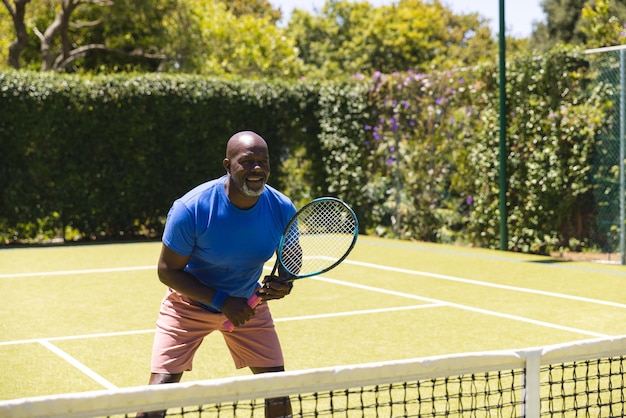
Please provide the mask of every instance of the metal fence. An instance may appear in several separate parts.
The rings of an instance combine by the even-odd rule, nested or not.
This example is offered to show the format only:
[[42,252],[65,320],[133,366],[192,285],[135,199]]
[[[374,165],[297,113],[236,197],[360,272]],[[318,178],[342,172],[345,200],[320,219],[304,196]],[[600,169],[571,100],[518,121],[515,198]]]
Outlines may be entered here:
[[594,83],[605,89],[611,102],[611,111],[608,115],[607,122],[598,139],[594,163],[593,181],[596,216],[596,224],[592,226],[591,246],[600,249],[606,256],[606,261],[615,262],[626,264],[625,243],[626,228],[625,219],[625,178],[624,167],[626,127],[626,45],[620,46],[587,50],[590,60],[590,67],[594,74]]

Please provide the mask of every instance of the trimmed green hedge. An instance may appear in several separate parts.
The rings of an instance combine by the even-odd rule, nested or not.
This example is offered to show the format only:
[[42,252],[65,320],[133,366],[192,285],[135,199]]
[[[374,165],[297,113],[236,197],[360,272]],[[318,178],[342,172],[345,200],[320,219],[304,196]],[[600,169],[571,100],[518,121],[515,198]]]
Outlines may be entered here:
[[[269,141],[273,174],[270,183],[289,194],[299,206],[318,195],[335,195],[348,201],[358,213],[363,233],[420,240],[464,243],[499,248],[498,175],[499,104],[497,67],[488,65],[440,73],[375,75],[373,79],[344,82],[296,82],[230,81],[178,75],[125,75],[86,77],[21,72],[0,72],[0,237],[5,243],[62,237],[66,240],[159,236],[171,202],[191,187],[221,174],[225,143],[232,133],[245,129],[255,130]],[[578,52],[555,50],[541,56],[530,53],[509,63],[507,70],[508,117],[509,250],[543,253],[576,243],[586,246],[595,215],[591,173],[597,138],[606,126],[609,90],[600,86],[588,92],[591,76],[584,58]]]
[[[84,238],[114,238],[142,235],[158,235],[171,202],[191,187],[222,174],[226,140],[237,130],[254,129],[269,141],[273,170],[272,183],[282,189],[289,180],[282,172],[283,163],[294,146],[306,146],[310,156],[319,157],[316,120],[317,91],[303,84],[232,82],[193,77],[151,75],[84,78],[23,72],[8,72],[0,75],[0,85],[2,89],[0,135],[1,140],[0,221],[5,241],[50,238],[61,235],[67,239]],[[316,182],[323,174],[321,165],[313,168],[308,175]]]

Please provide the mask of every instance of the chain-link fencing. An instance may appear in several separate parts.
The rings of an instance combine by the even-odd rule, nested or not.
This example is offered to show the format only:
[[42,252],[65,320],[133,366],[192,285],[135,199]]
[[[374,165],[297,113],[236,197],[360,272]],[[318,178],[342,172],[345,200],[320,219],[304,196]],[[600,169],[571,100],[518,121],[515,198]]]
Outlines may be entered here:
[[605,261],[625,263],[625,251],[624,247],[625,237],[625,211],[624,144],[626,124],[626,45],[617,47],[601,48],[587,51],[590,59],[590,68],[594,73],[594,88],[602,88],[608,93],[607,97],[611,101],[610,112],[599,137],[594,158],[594,167],[592,179],[593,185],[596,215],[595,225],[592,225],[591,242],[591,247],[600,250],[604,256]]

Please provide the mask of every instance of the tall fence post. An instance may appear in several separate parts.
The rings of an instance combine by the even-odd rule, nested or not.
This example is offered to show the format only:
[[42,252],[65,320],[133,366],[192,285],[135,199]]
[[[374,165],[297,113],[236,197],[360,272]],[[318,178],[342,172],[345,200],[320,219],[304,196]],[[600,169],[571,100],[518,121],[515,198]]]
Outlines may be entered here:
[[624,183],[624,145],[626,113],[626,69],[624,54],[624,50],[620,48],[619,55],[619,81],[620,85],[619,98],[619,213],[620,217],[619,240],[620,260],[622,264],[626,264],[626,259],[624,247],[624,241],[626,233],[626,224],[623,223],[626,218],[626,211],[624,208],[624,194],[625,190]]

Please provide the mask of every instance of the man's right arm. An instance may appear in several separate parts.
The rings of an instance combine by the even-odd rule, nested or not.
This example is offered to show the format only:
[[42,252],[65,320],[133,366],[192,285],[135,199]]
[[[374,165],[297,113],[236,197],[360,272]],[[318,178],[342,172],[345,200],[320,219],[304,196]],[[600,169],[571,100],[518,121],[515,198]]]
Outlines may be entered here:
[[[159,280],[167,286],[187,296],[193,300],[210,305],[218,291],[202,283],[192,275],[184,270],[191,257],[180,255],[163,244],[157,267]],[[245,298],[229,297],[223,302],[222,311],[231,322],[236,326],[243,324],[254,315],[254,310],[249,307]]]

